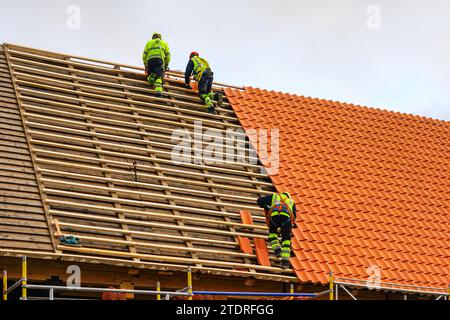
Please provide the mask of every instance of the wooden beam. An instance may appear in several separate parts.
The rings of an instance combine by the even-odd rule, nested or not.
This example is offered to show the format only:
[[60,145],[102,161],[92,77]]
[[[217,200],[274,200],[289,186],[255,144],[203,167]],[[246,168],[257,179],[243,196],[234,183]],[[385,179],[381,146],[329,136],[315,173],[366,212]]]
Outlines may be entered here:
[[[120,128],[117,126],[108,126],[97,123],[93,124],[89,124],[85,122],[63,119],[65,118],[57,118],[43,115],[32,112],[24,112],[25,115],[28,120],[27,122],[29,126],[40,128],[49,128],[53,127],[56,129],[68,129],[68,127],[63,127],[56,125],[49,125],[48,123],[64,124],[68,126],[73,126],[86,128],[87,127],[94,127],[98,130],[103,130],[106,132],[118,132],[135,135],[137,134],[136,130]],[[171,136],[174,130],[162,127],[155,128],[154,126],[148,126],[141,124],[137,128],[149,129],[155,132],[142,132],[141,135],[154,138],[171,141]],[[54,114],[64,116],[70,116],[74,114],[58,110],[47,108],[39,108],[41,107],[30,106],[31,109],[42,111],[49,111]],[[217,146],[222,146],[222,144],[215,144],[211,142],[206,142],[204,138],[216,138],[203,132],[201,136],[200,144],[204,145],[205,144]],[[78,117],[86,119],[97,120],[105,120],[102,118],[93,116],[85,117],[81,114],[77,114]],[[248,151],[248,148],[235,146],[234,145],[233,150],[238,151]],[[224,137],[223,137],[223,142],[235,142]],[[30,121],[29,118],[34,118],[43,122]],[[117,123],[112,120],[111,122],[105,121],[105,123]],[[131,126],[131,123],[127,122],[127,126]],[[163,132],[167,134],[159,134]]]
[[[196,104],[182,101],[183,100],[175,100],[175,107],[170,107],[166,105],[152,104],[155,107],[170,110],[178,110],[188,114],[197,115],[202,115],[204,108],[199,98]],[[154,93],[155,91],[151,89],[127,86],[119,83],[118,87],[121,89],[132,89],[135,91],[145,92],[147,95],[128,92],[126,96],[130,97],[139,98],[144,100],[132,100],[133,104],[143,102],[145,101],[149,103],[156,102],[165,102],[165,98],[159,98],[147,94],[150,93]],[[69,86],[71,82],[57,80],[46,77],[34,76],[28,73],[16,72],[16,75],[21,77],[24,79],[33,79],[46,88],[48,86],[43,84],[43,82],[62,85]],[[120,98],[116,98],[112,95],[116,95],[121,92],[117,90],[95,88],[91,86],[77,83],[76,87],[80,89],[89,89],[90,91],[95,92],[95,95],[102,94],[103,100],[106,97],[115,99],[116,102],[121,102]],[[105,82],[91,79],[87,79],[88,82],[103,86],[111,84],[110,82]],[[221,116],[214,116],[215,119],[227,119],[235,122],[237,118],[223,115]],[[181,95],[166,92],[164,94],[172,97],[187,98]],[[31,85],[32,82],[25,80],[20,80],[19,78],[18,82],[27,85]],[[61,87],[56,87],[63,92],[69,92],[70,89],[66,89]],[[200,111],[193,110],[179,107],[186,107],[200,109]],[[84,81],[84,78],[72,77],[78,81]],[[90,92],[87,96],[95,97],[90,94]]]
[[[95,210],[101,210],[109,212],[121,212],[135,215],[144,216],[150,216],[164,218],[170,218],[181,219],[187,221],[193,221],[205,224],[224,225],[231,225],[236,227],[248,229],[263,230],[267,230],[267,226],[263,225],[247,225],[247,224],[228,221],[215,220],[193,217],[181,215],[174,217],[171,215],[150,211],[132,210],[134,209],[116,208],[107,207],[96,205],[91,205],[83,203],[75,202],[59,201],[55,201],[49,200],[57,205],[64,205],[72,207]],[[71,213],[67,211],[60,211],[51,209],[51,213],[55,215],[61,214],[67,214],[69,217]]]
[[[185,177],[209,177],[215,180],[226,181],[230,183],[236,182],[234,183],[250,184],[259,185],[271,188],[273,184],[266,182],[262,182],[247,180],[241,178],[231,177],[209,174],[192,172],[190,171],[184,171],[175,169],[159,167],[158,170],[162,171],[169,172],[175,175],[181,175]],[[77,160],[81,162],[106,162],[109,164],[113,164],[117,167],[123,167],[130,168],[133,166],[128,162],[124,162],[106,159],[101,159],[89,157],[73,154],[58,152],[36,148],[34,148],[34,152],[42,155],[49,156],[58,157],[70,160]],[[138,164],[138,169],[142,171],[152,172],[155,171],[153,167],[141,164]]]
[[[167,181],[204,187],[213,187],[217,189],[229,190],[238,192],[247,193],[252,193],[267,195],[274,193],[270,191],[263,190],[255,184],[256,188],[248,188],[238,187],[230,185],[220,184],[212,182],[206,182],[170,177],[166,175],[163,177],[153,174],[149,174],[139,171],[139,175],[142,177],[152,179],[162,179]],[[87,171],[91,171],[106,172],[113,173],[119,175],[127,175],[131,174],[130,171],[118,170],[117,169],[97,167],[78,164],[72,162],[60,161],[56,161],[37,157],[36,159],[38,163],[48,164],[50,165],[59,166]],[[47,170],[46,174],[50,174],[52,170],[42,169],[37,170]],[[125,165],[129,166],[129,162]],[[209,177],[206,173],[205,177]],[[158,171],[162,170],[159,167]],[[224,194],[225,198],[228,195]],[[64,173],[68,173],[65,170]]]
[[[132,266],[140,268],[156,268],[164,270],[170,269],[171,270],[185,271],[188,265],[168,263],[161,263],[145,261],[141,261],[137,263],[130,260],[125,259],[102,257],[98,256],[94,257],[89,255],[53,253],[25,250],[18,250],[0,249],[0,254],[7,256],[15,256],[19,257],[26,254],[29,257],[33,257],[51,259],[59,259],[63,261],[77,261],[95,263],[107,263],[123,267],[126,266]],[[249,277],[254,277],[257,279],[265,279],[273,281],[298,282],[298,280],[295,276],[261,272],[255,273],[239,270],[209,267],[199,267],[191,266],[191,269],[195,271],[206,271],[208,274],[217,275]]]
[[[182,162],[173,162],[172,160],[159,158],[153,158],[148,156],[144,156],[133,154],[127,154],[126,157],[130,159],[152,162],[157,161],[155,162],[163,163],[171,165],[176,165],[181,167],[185,167],[197,169],[202,169],[207,168],[212,171],[230,174],[242,175],[242,171],[235,169],[231,169],[215,166],[209,166],[197,164]],[[76,151],[80,151],[90,153],[97,153],[121,158],[125,155],[121,152],[118,152],[106,150],[96,150],[91,148],[72,145],[35,139],[32,138],[31,141],[34,145],[40,145]],[[255,176],[265,178],[268,177],[264,174],[253,172],[249,172],[247,176]],[[122,146],[116,145],[120,148]]]
[[91,248],[59,245],[58,248],[62,250],[76,252],[95,254],[106,256],[122,257],[126,257],[130,258],[135,257],[139,258],[143,260],[163,261],[179,263],[185,263],[189,264],[194,263],[199,263],[202,265],[207,265],[223,267],[240,268],[252,268],[260,270],[275,272],[283,274],[284,273],[292,273],[292,270],[285,269],[276,267],[269,267],[257,265],[250,265],[246,264],[204,259],[194,259],[170,256],[155,255],[149,254],[145,254],[139,253],[135,254],[128,252],[108,250]]
[[[268,237],[264,234],[239,232],[234,232],[209,228],[202,228],[191,226],[185,226],[162,223],[142,221],[122,218],[114,220],[114,218],[103,217],[94,215],[70,213],[66,211],[65,212],[52,210],[52,212],[60,216],[67,216],[100,221],[104,221],[136,225],[150,227],[154,227],[163,229],[182,230],[193,233],[201,233],[213,235],[214,234],[226,236],[239,236],[265,239]],[[86,229],[100,231],[108,231],[126,234],[133,234],[135,231],[128,230],[116,229],[75,224],[60,221],[59,224],[61,226],[82,227]],[[152,234],[148,232],[137,233],[135,234],[148,235]]]
[[[45,178],[42,178],[41,182],[42,181],[60,185],[66,190],[72,189],[63,186],[69,186],[78,187],[86,191],[95,190],[99,190],[119,193],[123,195],[140,195],[152,198],[157,199],[162,195],[157,193],[146,192],[120,188],[116,187],[105,187],[92,184],[82,183],[78,183],[71,181],[58,180]],[[164,198],[192,203],[196,204],[215,205],[219,207],[225,207],[234,208],[237,210],[243,209],[257,211],[263,210],[259,207],[242,204],[237,204],[225,202],[221,202],[219,203],[208,200],[201,200],[196,198],[190,197],[189,198],[170,195],[168,195]]]
[[[122,141],[136,144],[156,146],[166,149],[172,150],[175,144],[163,143],[154,141],[131,138],[120,135],[114,135],[102,133],[95,131],[87,131],[65,127],[62,127],[32,122],[28,122],[29,127],[37,127],[40,129],[49,129],[52,131],[58,131],[63,134],[71,133],[77,135],[82,135],[92,137],[101,137],[110,140]],[[256,163],[258,159],[245,155],[241,158],[245,159],[245,162],[237,162],[238,165],[243,165],[247,166],[258,167],[257,165],[252,165],[245,163],[251,161]],[[32,129],[28,131],[36,136],[44,136],[57,137],[59,135],[38,131]],[[234,154],[228,154],[223,152],[215,151],[215,155],[222,159],[234,158]],[[197,152],[203,152],[203,149],[199,149],[191,146],[189,148],[191,153],[197,154]],[[237,165],[233,162],[223,161],[226,165]],[[166,154],[173,154],[170,152],[159,150],[158,152]],[[202,159],[209,160],[212,159],[203,157],[199,158],[193,156],[194,159]],[[220,146],[223,150],[223,145],[212,144],[208,146]],[[80,139],[76,139],[75,141],[80,141]],[[91,129],[96,127],[90,126]],[[140,148],[136,148],[138,151]]]

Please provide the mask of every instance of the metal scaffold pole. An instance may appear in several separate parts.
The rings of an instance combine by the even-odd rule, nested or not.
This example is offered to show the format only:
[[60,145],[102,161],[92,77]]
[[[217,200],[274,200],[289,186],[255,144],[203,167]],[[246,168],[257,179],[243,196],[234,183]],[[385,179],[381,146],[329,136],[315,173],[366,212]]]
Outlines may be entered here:
[[[158,280],[157,284],[157,288],[156,289],[159,293],[161,289],[160,285],[160,282]],[[161,295],[159,294],[157,294],[157,300],[161,300]]]
[[189,292],[188,300],[192,300],[192,274],[191,267],[189,267],[188,270],[187,278],[188,286],[188,294]]
[[329,300],[334,300],[334,276],[332,271],[330,271],[329,276]]
[[24,256],[22,258],[22,300],[27,300],[27,258],[28,257]]

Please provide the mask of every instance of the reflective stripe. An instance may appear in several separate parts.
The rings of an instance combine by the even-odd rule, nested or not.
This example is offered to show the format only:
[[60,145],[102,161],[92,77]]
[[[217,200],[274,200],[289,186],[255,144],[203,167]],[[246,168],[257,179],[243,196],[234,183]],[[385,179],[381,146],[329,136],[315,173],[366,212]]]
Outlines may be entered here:
[[289,219],[290,217],[289,213],[283,212],[273,211],[271,216],[274,217],[272,216],[282,215],[287,216]]
[[290,257],[290,247],[286,248],[287,247],[283,247],[282,250],[281,256],[282,258],[286,258],[289,259]]
[[278,241],[279,240],[274,240],[272,241],[271,242],[271,246],[274,251],[276,250],[281,249],[281,247]]
[[283,247],[289,247],[290,249],[291,241],[289,240],[284,240],[282,243]]
[[279,238],[278,237],[276,233],[269,233],[269,240],[275,239]]

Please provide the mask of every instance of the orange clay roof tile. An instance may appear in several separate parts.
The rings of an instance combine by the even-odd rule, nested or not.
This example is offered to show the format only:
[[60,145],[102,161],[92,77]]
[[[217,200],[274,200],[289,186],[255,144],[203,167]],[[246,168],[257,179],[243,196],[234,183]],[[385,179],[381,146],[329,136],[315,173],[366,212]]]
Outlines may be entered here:
[[277,190],[290,192],[298,205],[298,228],[293,229],[293,248],[295,255],[290,261],[300,282],[327,283],[329,267],[338,275],[365,280],[368,276],[367,268],[372,265],[380,266],[382,280],[398,283],[440,287],[446,287],[450,277],[450,224],[449,220],[450,196],[449,167],[450,123],[418,116],[307,97],[249,87],[245,87],[244,91],[225,88],[225,92],[244,129],[279,129],[280,143],[279,172],[270,176]]

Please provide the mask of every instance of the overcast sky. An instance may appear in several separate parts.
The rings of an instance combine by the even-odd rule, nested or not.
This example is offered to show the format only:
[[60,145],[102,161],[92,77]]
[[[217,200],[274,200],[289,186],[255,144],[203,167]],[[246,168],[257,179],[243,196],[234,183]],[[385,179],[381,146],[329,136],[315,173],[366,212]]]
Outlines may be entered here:
[[[236,85],[245,85],[381,108],[446,120],[450,120],[450,0],[290,0],[265,1],[259,0],[223,0],[219,1],[195,0],[186,1],[164,0],[155,1],[143,0],[42,0],[36,1],[16,0],[12,1],[0,0],[2,9],[0,13],[0,42],[20,44],[38,48],[135,65],[141,65],[141,55],[144,45],[154,31],[160,32],[169,44],[172,55],[171,69],[184,70],[190,52],[196,50],[209,61],[215,74],[215,80]],[[80,9],[80,20],[72,6]]]

